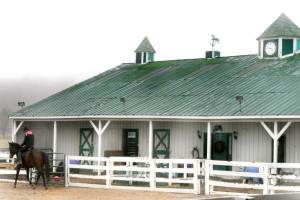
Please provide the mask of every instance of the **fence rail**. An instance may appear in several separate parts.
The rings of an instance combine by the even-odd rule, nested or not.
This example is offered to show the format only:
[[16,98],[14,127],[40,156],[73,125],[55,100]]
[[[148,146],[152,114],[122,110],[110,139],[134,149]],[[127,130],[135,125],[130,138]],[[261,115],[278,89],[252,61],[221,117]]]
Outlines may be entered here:
[[[296,172],[300,170],[300,163],[255,163],[249,162],[206,160],[200,159],[156,159],[124,157],[109,157],[111,158],[102,157],[66,156],[65,165],[65,186],[89,187],[100,188],[113,188],[143,190],[188,193],[200,194],[200,181],[205,181],[205,193],[210,194],[218,192],[216,187],[252,189],[262,190],[265,195],[277,191],[300,191],[300,185],[295,183],[284,185],[277,184],[278,180],[283,181],[297,182],[300,183],[300,176],[294,173],[279,175],[276,169],[286,169],[290,171]],[[246,184],[239,181],[231,182],[216,179],[216,177],[220,178],[224,177],[233,179],[258,178],[263,181],[261,184]],[[257,173],[245,172],[245,167],[255,167],[260,169]],[[227,166],[232,167],[232,171],[225,171],[219,170],[214,166]],[[6,174],[8,173],[15,174],[15,171],[2,167],[0,174]],[[72,169],[79,169],[83,171],[86,170],[93,173],[79,174]],[[1,153],[0,158],[6,161],[10,161],[8,154],[2,155]],[[70,164],[70,160],[76,160],[81,163]],[[188,187],[176,187],[172,184],[177,184],[184,185]],[[85,183],[81,179],[92,180],[96,181]],[[84,165],[87,161],[92,161],[93,165]],[[142,187],[137,185],[141,183]]]
[[[231,162],[226,161],[206,160],[205,163],[205,194],[209,194],[214,193],[214,186],[235,188],[254,189],[258,189],[263,190],[263,193],[266,194],[274,193],[275,190],[286,191],[300,191],[300,186],[288,185],[290,186],[283,186],[277,185],[277,179],[286,180],[295,180],[300,181],[300,176],[296,175],[280,175],[276,174],[277,168],[286,169],[300,169],[300,163],[257,163],[245,162],[229,161]],[[212,176],[226,176],[243,178],[247,177],[248,178],[261,178],[263,184],[255,184],[233,183],[213,180]],[[243,167],[243,169],[246,167],[256,167],[261,170],[257,173],[248,172],[240,171],[229,171],[215,170],[214,167],[215,165],[220,166],[230,166],[234,168]]]
[[[203,170],[200,169],[200,166],[204,166],[204,160],[194,159],[153,159],[143,158],[121,157],[109,157],[111,158],[95,157],[67,156],[66,160],[66,171],[67,177],[66,186],[90,187],[101,188],[111,188],[144,190],[172,192],[189,193],[200,194],[200,180],[197,176],[203,174]],[[87,169],[104,172],[97,175],[74,174],[70,173],[71,169]],[[95,179],[104,180],[104,184],[76,183],[70,178],[91,179]],[[181,188],[163,187],[159,187],[159,183],[165,184],[166,186],[170,186],[175,183],[178,184],[191,184],[193,185],[192,189],[190,188],[185,189]],[[95,162],[94,165],[69,164],[70,160],[86,161],[87,160]],[[112,183],[117,181],[124,181],[128,182],[128,186],[112,184]],[[132,184],[134,182],[142,182],[148,184],[144,187],[139,187]],[[180,173],[181,177],[178,177]]]

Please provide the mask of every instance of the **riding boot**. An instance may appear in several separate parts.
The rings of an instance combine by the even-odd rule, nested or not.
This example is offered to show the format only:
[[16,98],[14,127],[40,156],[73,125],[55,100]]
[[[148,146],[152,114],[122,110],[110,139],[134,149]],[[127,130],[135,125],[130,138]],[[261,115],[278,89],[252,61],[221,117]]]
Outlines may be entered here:
[[22,164],[22,160],[21,151],[18,151],[17,155],[17,159],[16,163],[17,165]]

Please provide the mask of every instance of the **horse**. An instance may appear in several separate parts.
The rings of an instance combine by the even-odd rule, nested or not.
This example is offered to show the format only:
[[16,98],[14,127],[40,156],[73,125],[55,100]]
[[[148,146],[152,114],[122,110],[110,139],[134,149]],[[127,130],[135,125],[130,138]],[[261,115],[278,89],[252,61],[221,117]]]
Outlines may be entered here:
[[[50,168],[48,156],[45,152],[42,151],[37,149],[34,149],[29,151],[22,153],[22,164],[18,164],[16,167],[16,176],[14,186],[15,189],[16,187],[17,181],[20,169],[22,167],[26,169],[26,177],[30,185],[35,189],[39,180],[40,176],[42,176],[44,188],[47,189],[47,186],[46,186],[44,173],[42,169],[45,164],[45,169],[47,181],[48,184],[50,177]],[[11,158],[17,154],[21,147],[18,143],[11,143],[9,142],[10,159]],[[38,176],[37,176],[35,185],[33,186],[31,181],[29,179],[29,168],[35,168],[38,172]]]

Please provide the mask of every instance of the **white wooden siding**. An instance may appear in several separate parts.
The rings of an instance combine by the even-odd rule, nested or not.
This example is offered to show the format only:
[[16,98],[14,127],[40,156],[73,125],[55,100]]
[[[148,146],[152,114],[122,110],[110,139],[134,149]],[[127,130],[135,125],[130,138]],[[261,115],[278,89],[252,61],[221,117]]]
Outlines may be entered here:
[[[232,161],[238,161],[261,162],[272,162],[272,139],[259,122],[237,122],[235,123],[212,123],[212,130],[215,125],[222,125],[224,133],[233,133],[235,130],[238,134],[236,141],[232,136]],[[170,129],[170,158],[192,158],[192,153],[193,147],[197,147],[202,158],[203,156],[203,150],[204,134],[207,129],[207,123],[187,122],[153,122],[153,129]],[[122,137],[123,129],[139,129],[139,157],[147,157],[149,148],[148,135],[149,122],[131,121],[112,121],[102,136],[102,142],[103,150],[122,150]],[[57,151],[65,153],[69,155],[79,155],[79,146],[80,128],[93,128],[88,121],[76,122],[59,122],[57,124]],[[24,135],[22,131],[24,126],[29,126],[35,134],[36,141],[35,142],[36,146],[40,148],[52,148],[53,144],[53,122],[25,122],[23,126],[17,134],[17,141],[22,143]],[[286,162],[300,162],[300,155],[298,151],[300,150],[300,122],[295,122],[286,130]],[[94,131],[94,156],[97,156],[98,140],[98,135]],[[266,123],[272,131],[273,129],[273,123]],[[201,132],[202,138],[198,139],[197,131]],[[279,123],[280,130],[286,123]],[[106,121],[101,122],[104,125]]]
[[33,133],[35,137],[35,148],[42,148],[40,149],[48,148],[52,148],[53,144],[53,122],[24,122],[22,126],[17,133],[16,142],[20,144],[22,143],[24,138],[24,134],[23,129],[25,126],[30,128]]

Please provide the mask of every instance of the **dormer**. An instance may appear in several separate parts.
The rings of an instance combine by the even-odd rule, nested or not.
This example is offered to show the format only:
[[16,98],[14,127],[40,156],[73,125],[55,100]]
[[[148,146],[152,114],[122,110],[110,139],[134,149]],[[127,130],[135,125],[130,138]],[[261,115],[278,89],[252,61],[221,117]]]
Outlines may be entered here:
[[153,47],[147,37],[146,36],[140,44],[135,51],[136,55],[136,64],[143,64],[145,63],[154,61],[154,54],[156,53]]
[[259,52],[258,54],[260,58],[265,59],[283,58],[291,56],[300,52],[300,28],[294,23],[283,13],[257,38],[259,45]]

